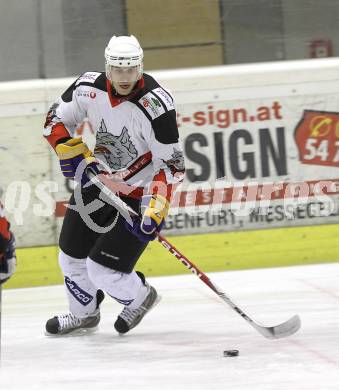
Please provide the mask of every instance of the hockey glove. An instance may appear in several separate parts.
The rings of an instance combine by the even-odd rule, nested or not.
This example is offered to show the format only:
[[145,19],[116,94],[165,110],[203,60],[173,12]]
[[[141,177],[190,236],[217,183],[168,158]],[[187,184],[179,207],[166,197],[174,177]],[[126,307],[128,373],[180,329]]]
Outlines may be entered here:
[[[80,182],[83,187],[89,180],[85,172],[86,168],[90,168],[94,173],[98,174],[99,170],[97,166],[98,164],[95,159],[92,153],[88,148],[86,144],[82,142],[81,138],[72,138],[64,143],[57,145],[55,149],[59,159],[61,170],[64,176],[68,178],[74,178],[79,184]],[[78,170],[78,168],[81,163],[81,166]]]
[[155,233],[160,231],[164,224],[165,217],[167,216],[169,208],[169,203],[166,198],[160,195],[152,195],[147,195],[142,198],[141,206],[142,218],[140,219],[133,219],[133,226],[126,222],[126,226],[129,231],[139,238],[140,241],[145,242],[151,241],[155,239],[156,235]]

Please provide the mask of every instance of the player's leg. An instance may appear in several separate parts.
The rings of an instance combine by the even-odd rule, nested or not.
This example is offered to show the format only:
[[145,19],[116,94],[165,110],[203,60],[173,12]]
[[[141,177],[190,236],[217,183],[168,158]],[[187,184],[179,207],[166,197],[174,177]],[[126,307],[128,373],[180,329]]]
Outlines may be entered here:
[[[87,266],[89,277],[96,286],[104,291],[118,302],[124,305],[124,308],[118,317],[114,326],[119,333],[126,333],[137,325],[148,311],[158,302],[159,298],[155,288],[151,286],[147,283],[143,274],[139,272],[134,272],[134,267],[147,245],[140,240],[126,229],[124,219],[120,216],[114,229],[98,238],[95,245],[89,255],[87,262]],[[130,205],[135,208],[133,202],[129,201]]]
[[60,250],[59,257],[59,263],[64,276],[64,279],[69,306],[69,313],[55,316],[47,321],[46,326],[47,333],[52,334],[66,334],[78,329],[91,329],[96,327],[100,320],[100,313],[99,306],[104,297],[103,292],[94,285],[89,278],[86,266],[86,259],[80,259],[69,256]]
[[126,273],[114,270],[103,266],[88,258],[87,262],[89,274],[93,282],[118,302],[125,306],[114,324],[116,330],[120,333],[126,333],[137,325],[147,313],[160,299],[154,287],[149,285],[146,281],[144,275],[140,272],[136,272]]
[[[59,263],[64,276],[64,280],[69,306],[70,313],[56,316],[47,321],[46,326],[47,333],[54,334],[64,334],[80,328],[88,329],[93,328],[99,323],[100,319],[99,305],[104,296],[102,291],[99,291],[89,278],[86,266],[86,259],[92,247],[94,246],[99,234],[93,231],[83,220],[78,212],[68,208],[64,220],[59,240],[60,246]],[[92,217],[96,223],[103,223],[110,218],[108,215],[112,216],[112,209],[107,210],[107,206],[92,214]],[[94,190],[83,194],[83,200],[86,205],[98,196]],[[75,204],[73,195],[70,200],[70,204]]]

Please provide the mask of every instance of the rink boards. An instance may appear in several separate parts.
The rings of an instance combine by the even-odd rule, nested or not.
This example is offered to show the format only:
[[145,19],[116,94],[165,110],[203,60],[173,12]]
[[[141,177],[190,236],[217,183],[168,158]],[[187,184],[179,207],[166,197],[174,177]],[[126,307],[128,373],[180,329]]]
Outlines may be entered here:
[[[311,264],[320,263],[338,262],[339,256],[339,224],[319,225],[319,226],[235,232],[169,237],[170,241],[196,265],[205,272],[253,268]],[[18,250],[19,267],[15,277],[5,284],[5,288],[39,286],[63,283],[57,260],[58,247],[54,246],[34,248],[24,248]],[[157,242],[152,242],[147,248],[138,263],[137,269],[150,276],[157,276],[183,274],[189,273],[185,266],[178,261]]]
[[[335,229],[339,219],[339,114],[336,110],[339,105],[339,88],[338,59],[204,68],[153,73],[164,86],[170,89],[176,98],[179,126],[187,169],[185,181],[178,191],[164,230],[164,235],[195,241],[189,235],[212,233],[220,233],[210,237],[222,253],[226,248],[219,246],[218,237],[222,237],[221,242],[229,237],[222,232],[243,232],[242,238],[246,243],[251,242],[250,230],[263,229],[263,237],[269,237],[272,228],[311,226],[315,229],[323,225],[334,224],[330,229]],[[1,180],[4,191],[3,202],[17,237],[18,247],[54,246],[57,242],[66,204],[72,190],[72,183],[65,181],[59,170],[57,159],[42,136],[42,128],[48,108],[55,98],[71,83],[72,79],[1,83],[0,122],[2,130],[0,164],[7,169]],[[324,251],[322,258],[328,261],[339,258],[338,247],[327,253],[329,247],[315,238],[319,250]],[[293,260],[301,262],[309,256],[315,261],[316,256],[308,244]],[[42,257],[51,256],[47,248]],[[261,266],[260,258],[254,266]],[[317,236],[321,237],[324,227]],[[282,229],[283,236],[289,235]],[[206,239],[196,239],[201,243]],[[87,130],[87,136],[93,138]]]

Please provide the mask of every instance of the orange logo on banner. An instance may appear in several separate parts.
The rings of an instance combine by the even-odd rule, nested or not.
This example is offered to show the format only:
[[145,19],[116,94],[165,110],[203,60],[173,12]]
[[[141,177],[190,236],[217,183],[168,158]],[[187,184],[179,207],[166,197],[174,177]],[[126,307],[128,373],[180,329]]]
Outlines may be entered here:
[[305,164],[321,165],[339,167],[339,113],[325,112],[305,110],[302,118],[295,130],[295,137],[298,148],[299,149],[300,161]]

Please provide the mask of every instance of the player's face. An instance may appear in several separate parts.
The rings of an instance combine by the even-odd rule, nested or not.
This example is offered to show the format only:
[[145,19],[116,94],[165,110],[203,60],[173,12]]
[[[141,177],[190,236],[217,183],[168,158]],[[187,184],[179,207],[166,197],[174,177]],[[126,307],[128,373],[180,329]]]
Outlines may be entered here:
[[109,77],[111,81],[113,86],[119,95],[126,95],[130,94],[134,87],[137,81],[139,80],[140,76],[139,66],[131,67],[118,67],[110,66],[109,71]]

